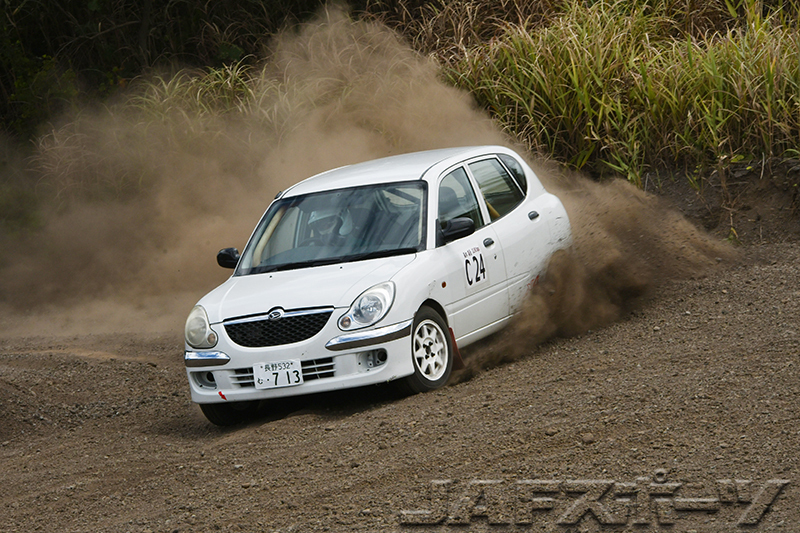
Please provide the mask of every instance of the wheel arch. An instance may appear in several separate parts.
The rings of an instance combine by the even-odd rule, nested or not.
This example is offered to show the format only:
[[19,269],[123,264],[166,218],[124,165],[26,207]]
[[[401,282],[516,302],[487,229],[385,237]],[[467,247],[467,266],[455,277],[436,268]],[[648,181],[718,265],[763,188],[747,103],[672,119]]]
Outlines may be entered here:
[[435,300],[429,298],[429,299],[423,301],[418,310],[426,306],[432,309],[439,314],[444,321],[448,328],[451,327],[448,316],[444,308],[440,303]]
[[453,370],[460,370],[466,367],[461,354],[454,333],[447,314],[443,306],[438,301],[429,298],[422,303],[419,308],[426,307],[426,306],[430,308],[440,315],[448,329],[446,334],[450,335],[453,349],[454,365]]

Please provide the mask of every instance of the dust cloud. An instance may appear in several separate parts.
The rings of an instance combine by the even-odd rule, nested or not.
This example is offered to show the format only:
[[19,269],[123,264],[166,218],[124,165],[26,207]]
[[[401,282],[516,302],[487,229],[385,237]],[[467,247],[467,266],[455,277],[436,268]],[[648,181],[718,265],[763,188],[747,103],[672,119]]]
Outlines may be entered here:
[[322,170],[408,151],[504,141],[490,120],[475,109],[468,95],[442,84],[436,64],[409,49],[394,32],[374,23],[352,21],[342,9],[330,9],[314,21],[277,36],[248,88],[252,97],[235,111],[198,113],[194,103],[164,96],[152,88],[178,86],[185,73],[137,85],[120,102],[81,110],[38,139],[38,149],[27,169],[45,206],[41,231],[27,237],[0,235],[6,254],[0,261],[0,301],[5,333],[52,333],[179,330],[192,304],[231,273],[216,266],[215,253],[227,245],[242,248],[256,222],[278,191]]
[[481,344],[471,353],[466,366],[458,372],[455,381],[468,380],[481,370],[527,356],[536,345],[554,336],[574,336],[611,323],[640,303],[643,297],[667,280],[707,275],[740,259],[735,249],[699,230],[663,200],[640,190],[622,179],[599,183],[540,162],[533,166],[548,189],[560,197],[568,213],[573,231],[573,247],[560,251],[552,257],[544,280],[533,289],[522,309],[509,328],[488,343]]
[[[314,174],[338,166],[410,151],[476,144],[513,144],[474,104],[469,95],[442,83],[435,63],[411,50],[393,31],[375,23],[354,21],[341,9],[328,9],[319,19],[276,36],[251,84],[252,97],[235,111],[198,113],[196,107],[167,97],[154,103],[147,84],[136,85],[117,103],[82,109],[39,138],[37,151],[25,170],[33,181],[44,208],[41,229],[31,234],[0,236],[5,253],[0,262],[0,314],[4,335],[174,331],[180,337],[184,318],[195,301],[231,273],[216,266],[215,253],[227,245],[242,248],[254,225],[278,190]],[[731,255],[652,197],[620,181],[601,185],[538,163],[536,167],[546,186],[563,198],[575,231],[575,247],[553,259],[546,281],[532,295],[521,317],[503,337],[504,356],[480,353],[466,374],[524,353],[532,345],[552,335],[569,335],[616,320],[629,301],[666,276],[691,275]],[[168,85],[188,74],[182,73],[150,85]]]

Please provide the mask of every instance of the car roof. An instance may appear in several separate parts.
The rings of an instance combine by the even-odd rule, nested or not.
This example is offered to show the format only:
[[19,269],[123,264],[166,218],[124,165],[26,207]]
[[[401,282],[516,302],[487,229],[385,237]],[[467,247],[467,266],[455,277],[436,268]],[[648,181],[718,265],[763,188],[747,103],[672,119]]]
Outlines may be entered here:
[[[500,146],[472,146],[464,147],[440,149],[409,153],[364,162],[334,169],[313,176],[287,189],[281,196],[296,196],[315,192],[374,184],[424,179],[429,180],[437,178],[440,172],[451,166],[468,159],[486,154],[499,153],[514,153],[508,149]],[[437,171],[428,173],[432,169]]]

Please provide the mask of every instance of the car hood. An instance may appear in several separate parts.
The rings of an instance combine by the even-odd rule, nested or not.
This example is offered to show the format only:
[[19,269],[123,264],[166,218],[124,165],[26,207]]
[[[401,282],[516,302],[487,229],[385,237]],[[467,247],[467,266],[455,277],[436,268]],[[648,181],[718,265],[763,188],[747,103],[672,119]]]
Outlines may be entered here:
[[335,264],[302,269],[232,277],[207,295],[199,302],[205,309],[212,324],[231,318],[266,313],[277,306],[286,310],[328,306],[349,307],[357,296],[373,285],[389,280],[403,268],[415,260],[416,253],[400,256],[347,263]]

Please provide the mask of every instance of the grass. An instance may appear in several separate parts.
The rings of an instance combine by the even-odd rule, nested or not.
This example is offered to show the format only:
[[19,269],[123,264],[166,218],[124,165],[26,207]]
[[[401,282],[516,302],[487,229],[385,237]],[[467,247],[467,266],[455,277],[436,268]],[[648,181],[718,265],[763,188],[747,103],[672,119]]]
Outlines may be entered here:
[[[566,165],[598,175],[621,174],[639,186],[651,170],[683,168],[691,185],[699,188],[713,172],[725,188],[730,168],[751,161],[800,157],[800,35],[795,1],[713,0],[691,5],[663,0],[608,1],[436,0],[370,0],[362,2],[357,17],[379,20],[395,29],[419,52],[439,60],[445,80],[471,93],[511,136]],[[223,62],[217,44],[236,43],[242,51],[253,49],[254,30],[267,24],[254,18],[247,24],[227,19],[200,46],[215,65],[137,78],[130,82],[113,114],[121,122],[108,128],[109,134],[93,134],[85,108],[75,120],[35,139],[36,149],[28,170],[63,200],[75,195],[123,196],[149,186],[151,176],[162,172],[157,161],[144,161],[134,153],[142,147],[130,142],[132,136],[145,142],[162,143],[166,150],[184,143],[191,150],[208,150],[219,136],[236,129],[219,126],[232,120],[255,124],[260,134],[278,142],[303,112],[345,97],[351,105],[364,100],[358,94],[375,89],[370,80],[347,69],[352,51],[338,43],[335,31],[314,35],[301,45],[324,58],[314,72],[277,72],[254,55],[233,54]],[[0,225],[10,228],[31,224],[23,211],[11,207],[36,203],[25,178],[0,183]],[[365,120],[371,120],[369,110],[361,110]],[[129,37],[122,49],[134,48]],[[395,58],[402,67],[407,56]],[[393,68],[377,63],[375,69]]]
[[645,172],[659,166],[724,170],[731,160],[746,158],[796,157],[800,134],[800,32],[786,24],[783,10],[762,15],[763,7],[751,2],[741,23],[722,32],[716,31],[698,35],[685,31],[685,21],[671,17],[666,7],[640,2],[599,2],[588,5],[573,2],[558,20],[544,27],[532,29],[517,25],[508,28],[500,39],[471,48],[458,63],[446,70],[450,81],[474,94],[479,104],[494,115],[506,130],[533,147],[575,167],[597,174],[620,173],[640,186]]
[[[800,142],[800,32],[787,23],[788,9],[769,9],[758,3],[706,3],[699,9],[683,9],[666,1],[528,2],[506,1],[497,3],[476,0],[457,2],[431,2],[413,8],[401,3],[372,4],[368,9],[392,14],[386,20],[412,36],[417,48],[435,53],[451,83],[472,93],[510,135],[570,166],[598,175],[621,174],[641,186],[645,173],[654,168],[684,166],[693,184],[715,170],[723,180],[730,165],[743,160],[796,157]],[[270,127],[280,136],[288,89],[246,58],[228,65],[148,80],[128,102],[152,115],[178,113],[202,116],[231,114],[251,117]]]

